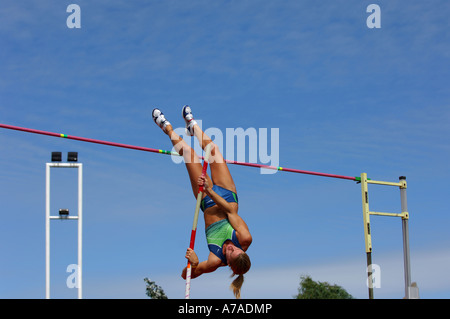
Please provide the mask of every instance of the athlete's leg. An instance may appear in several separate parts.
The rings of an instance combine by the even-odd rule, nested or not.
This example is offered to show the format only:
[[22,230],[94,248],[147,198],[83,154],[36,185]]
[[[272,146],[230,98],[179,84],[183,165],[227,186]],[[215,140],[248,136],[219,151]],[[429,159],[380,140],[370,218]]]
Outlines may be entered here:
[[[176,152],[183,156],[184,160],[190,180],[194,196],[197,197],[198,191],[198,178],[202,173],[202,165],[200,160],[198,156],[192,148],[177,134],[174,131],[171,124],[162,116],[161,118],[162,113],[153,111],[153,116],[156,122],[170,138]],[[207,175],[208,182],[212,184],[211,178]]]
[[199,142],[203,150],[206,146],[211,143],[211,154],[209,162],[210,163],[211,175],[212,183],[232,191],[236,192],[235,184],[230,173],[227,165],[220,151],[218,146],[212,141],[210,137],[205,134],[198,125],[193,118],[192,112],[189,107],[185,106],[182,113],[187,125],[187,130],[190,135],[195,135]]
[[[202,165],[200,160],[198,156],[192,148],[177,134],[173,131],[172,126],[167,126],[167,134],[170,138],[176,152],[183,156],[185,164],[190,180],[194,196],[197,197],[198,191],[198,178],[202,173]],[[208,183],[213,183],[207,173]]]
[[224,188],[232,191],[236,193],[236,187],[228,167],[218,146],[211,140],[209,136],[205,134],[196,123],[194,126],[194,134],[198,140],[203,150],[209,144],[211,144],[211,158],[210,162],[211,178],[213,183]]

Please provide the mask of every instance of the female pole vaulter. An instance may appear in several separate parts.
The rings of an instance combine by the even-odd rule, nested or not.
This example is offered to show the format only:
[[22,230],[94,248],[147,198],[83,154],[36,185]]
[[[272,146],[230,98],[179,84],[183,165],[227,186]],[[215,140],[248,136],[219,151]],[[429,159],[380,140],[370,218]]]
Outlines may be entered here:
[[[191,264],[192,270],[191,277],[195,278],[205,273],[210,273],[221,267],[229,265],[233,273],[232,277],[237,275],[230,286],[236,298],[240,298],[240,292],[244,279],[244,275],[251,267],[250,257],[245,253],[253,241],[247,225],[238,214],[238,199],[235,185],[226,163],[218,147],[201,129],[193,117],[190,107],[186,105],[182,110],[182,115],[185,121],[187,135],[196,136],[203,150],[211,142],[211,154],[209,160],[211,176],[202,177],[202,167],[199,157],[195,152],[179,135],[175,133],[172,126],[159,109],[155,108],[152,113],[154,121],[170,139],[176,151],[183,156],[190,180],[194,196],[197,197],[199,186],[204,186],[203,197],[201,206],[204,216],[207,243],[210,252],[207,260],[200,263],[194,250],[188,248],[185,256]],[[186,280],[186,266],[182,273],[182,277]]]

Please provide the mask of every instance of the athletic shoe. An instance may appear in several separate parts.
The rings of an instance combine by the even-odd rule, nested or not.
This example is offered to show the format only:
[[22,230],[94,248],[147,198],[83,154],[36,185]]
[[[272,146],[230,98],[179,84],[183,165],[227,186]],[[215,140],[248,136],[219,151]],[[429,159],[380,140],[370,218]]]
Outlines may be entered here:
[[187,105],[185,105],[182,109],[182,115],[185,121],[186,125],[186,133],[191,136],[194,136],[194,125],[198,123],[194,120],[194,118],[192,112],[189,106]]
[[157,108],[155,108],[154,110],[153,108],[152,115],[153,119],[157,125],[165,131],[165,129],[167,125],[171,125],[169,121],[165,118],[164,114]]

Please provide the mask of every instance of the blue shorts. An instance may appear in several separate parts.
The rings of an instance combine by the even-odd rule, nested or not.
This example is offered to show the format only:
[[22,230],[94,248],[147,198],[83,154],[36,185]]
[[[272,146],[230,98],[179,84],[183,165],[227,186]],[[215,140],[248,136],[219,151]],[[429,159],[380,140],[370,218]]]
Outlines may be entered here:
[[[237,194],[231,191],[219,186],[215,185],[213,185],[212,189],[220,196],[228,202],[233,202],[238,203],[238,199]],[[202,199],[201,204],[201,208],[203,212],[208,208],[213,206],[217,204],[207,195]]]

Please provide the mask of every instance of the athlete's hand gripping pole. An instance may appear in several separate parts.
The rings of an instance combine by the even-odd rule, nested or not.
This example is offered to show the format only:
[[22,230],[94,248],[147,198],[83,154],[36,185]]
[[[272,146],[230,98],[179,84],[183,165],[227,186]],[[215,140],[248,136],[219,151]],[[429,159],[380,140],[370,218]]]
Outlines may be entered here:
[[[193,225],[190,240],[190,248],[194,250],[195,239],[199,212],[204,188],[202,184],[199,187],[196,204]],[[186,273],[185,299],[190,299],[190,292],[191,270],[191,265],[189,261],[188,261]],[[205,148],[205,153],[202,171],[202,177],[206,176],[207,167],[211,151],[211,142]]]

